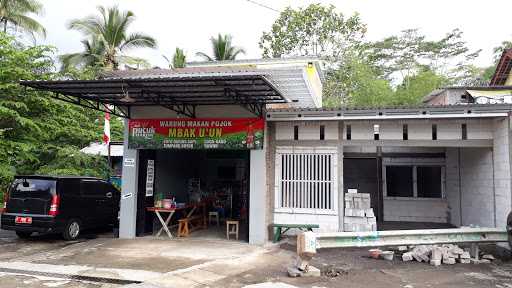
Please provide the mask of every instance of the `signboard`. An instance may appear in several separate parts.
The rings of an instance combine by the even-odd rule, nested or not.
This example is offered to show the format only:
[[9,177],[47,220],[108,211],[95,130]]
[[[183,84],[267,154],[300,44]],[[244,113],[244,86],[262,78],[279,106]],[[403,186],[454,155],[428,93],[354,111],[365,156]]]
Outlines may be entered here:
[[133,158],[125,158],[124,161],[124,166],[127,167],[135,167],[135,159]]
[[246,149],[261,149],[263,145],[264,120],[261,118],[239,118],[235,119],[225,118],[205,118],[183,119],[180,118],[176,119],[133,119],[129,120],[129,132],[128,147],[131,149],[233,149],[237,150]]
[[151,160],[151,159],[147,161],[147,168],[146,187],[146,196],[149,197],[153,196],[154,184],[154,160]]

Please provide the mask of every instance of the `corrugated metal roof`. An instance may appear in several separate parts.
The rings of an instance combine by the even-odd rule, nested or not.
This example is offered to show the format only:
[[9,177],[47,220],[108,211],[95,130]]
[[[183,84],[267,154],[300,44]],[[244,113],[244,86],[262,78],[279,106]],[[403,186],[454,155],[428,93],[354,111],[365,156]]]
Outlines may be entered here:
[[105,79],[136,79],[157,78],[161,78],[198,77],[204,76],[225,75],[263,75],[266,73],[261,72],[254,68],[238,66],[236,67],[189,67],[173,69],[163,69],[159,68],[131,70],[121,70],[104,72],[100,78]]
[[189,67],[174,69],[159,69],[122,70],[105,73],[102,78],[107,79],[144,79],[175,78],[200,77],[238,75],[262,75],[275,85],[281,94],[287,99],[291,101],[288,105],[291,107],[316,107],[306,82],[303,69],[294,67],[270,69],[258,69],[254,67],[244,66],[205,66],[203,67]]

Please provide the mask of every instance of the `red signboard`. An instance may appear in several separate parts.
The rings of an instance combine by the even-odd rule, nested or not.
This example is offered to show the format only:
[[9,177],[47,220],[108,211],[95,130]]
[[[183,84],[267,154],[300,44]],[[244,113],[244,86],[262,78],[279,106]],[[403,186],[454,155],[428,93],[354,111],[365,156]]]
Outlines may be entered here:
[[128,146],[132,149],[261,149],[263,145],[264,120],[260,118],[238,118],[234,119],[226,118],[199,118],[189,119],[177,118],[175,119],[133,119],[129,120],[129,139]]

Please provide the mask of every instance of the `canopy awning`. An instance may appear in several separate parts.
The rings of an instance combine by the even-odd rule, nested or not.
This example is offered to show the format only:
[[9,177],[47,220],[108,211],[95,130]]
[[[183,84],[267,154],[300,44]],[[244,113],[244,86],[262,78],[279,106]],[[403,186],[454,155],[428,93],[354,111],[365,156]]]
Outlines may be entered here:
[[239,72],[237,73],[217,73],[197,75],[191,74],[182,74],[168,75],[164,77],[146,78],[111,78],[95,80],[26,81],[20,81],[21,85],[40,90],[53,92],[53,97],[71,103],[98,110],[105,110],[118,116],[130,118],[130,108],[134,106],[142,106],[159,105],[189,117],[195,118],[195,107],[201,105],[240,105],[262,117],[265,104],[285,103],[289,102],[271,82],[261,72]]

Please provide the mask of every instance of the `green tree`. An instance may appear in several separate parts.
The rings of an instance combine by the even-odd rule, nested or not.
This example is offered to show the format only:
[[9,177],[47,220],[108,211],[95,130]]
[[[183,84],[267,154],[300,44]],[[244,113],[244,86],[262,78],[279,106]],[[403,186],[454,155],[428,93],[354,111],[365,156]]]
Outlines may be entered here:
[[429,68],[430,67],[423,66],[417,74],[409,76],[403,80],[402,84],[397,87],[390,104],[395,105],[407,105],[412,106],[421,104],[424,96],[425,96],[434,90],[447,85],[450,84],[450,80],[446,76],[438,74]]
[[72,68],[83,69],[87,68],[91,68],[99,70],[103,66],[104,62],[105,49],[104,42],[100,40],[96,37],[91,38],[90,40],[86,39],[82,40],[81,42],[84,48],[83,52],[64,54],[59,56],[59,60],[61,61],[62,65],[61,69],[64,71],[68,71]]
[[223,35],[219,33],[217,38],[213,37],[210,38],[212,49],[212,57],[203,52],[197,52],[196,55],[203,58],[207,61],[218,61],[231,60],[235,60],[237,56],[241,54],[245,54],[245,49],[232,45],[232,36],[228,34],[227,35]]
[[[116,6],[109,8],[98,6],[99,16],[94,15],[81,19],[77,19],[73,20],[69,23],[68,28],[82,32],[87,38],[87,43],[91,44],[97,44],[97,47],[91,47],[91,51],[104,51],[101,55],[101,65],[107,70],[114,70],[118,69],[120,63],[132,57],[123,54],[133,48],[156,48],[158,42],[153,38],[143,33],[128,33],[128,29],[135,19],[134,13],[130,11],[120,11]],[[86,52],[75,55],[74,59],[75,63],[88,63],[87,59],[90,55],[86,45]],[[78,60],[83,55],[86,59]]]
[[404,84],[408,85],[407,81],[421,70],[425,66],[437,73],[464,81],[462,75],[470,75],[474,67],[470,64],[479,55],[480,51],[470,51],[466,43],[462,38],[463,33],[458,29],[454,29],[438,40],[428,40],[425,35],[421,34],[418,29],[408,29],[403,31],[398,35],[392,36],[379,41],[372,43],[366,45],[365,56],[376,66],[380,68],[382,74],[390,79],[394,79],[405,80]]
[[39,22],[27,15],[30,14],[41,15],[43,11],[43,6],[38,0],[0,0],[0,24],[4,33],[8,32],[9,28],[17,29],[18,28],[29,33],[36,33],[46,37],[46,30]]
[[289,7],[285,9],[274,23],[269,32],[264,32],[259,43],[265,57],[302,56],[314,56],[325,57],[331,60],[336,60],[340,58],[345,51],[354,49],[360,45],[364,38],[367,29],[365,24],[361,20],[357,13],[347,18],[341,13],[336,12],[334,5],[326,6],[319,4],[312,4],[307,7],[295,9]]
[[[46,46],[38,46],[26,47],[12,37],[0,32],[0,100],[0,154],[2,158],[0,162],[0,191],[4,191],[6,186],[15,174],[55,174],[70,173],[78,175],[104,176],[108,174],[108,169],[103,158],[82,154],[79,150],[93,142],[101,139],[103,114],[53,99],[48,93],[23,88],[17,83],[21,80],[51,80],[58,76],[53,72],[55,68],[53,61],[54,49]],[[112,123],[112,139],[120,139],[122,127],[119,123]]]
[[186,65],[186,56],[184,50],[180,48],[176,47],[175,51],[172,58],[172,61],[164,55],[164,59],[168,62],[169,66],[169,68],[173,69],[178,68],[184,68]]
[[392,101],[393,91],[389,83],[386,79],[381,79],[376,72],[375,68],[354,55],[347,54],[339,65],[337,69],[331,69],[327,71],[326,80],[324,84],[324,106],[329,107],[353,106],[364,107],[380,107],[388,105]]

